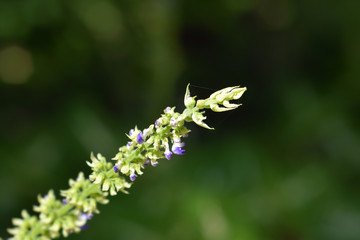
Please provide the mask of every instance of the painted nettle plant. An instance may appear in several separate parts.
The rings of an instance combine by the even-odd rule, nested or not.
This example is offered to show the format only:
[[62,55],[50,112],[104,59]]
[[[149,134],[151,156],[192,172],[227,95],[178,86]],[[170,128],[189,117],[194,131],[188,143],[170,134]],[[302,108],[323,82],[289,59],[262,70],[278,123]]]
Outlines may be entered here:
[[52,189],[44,196],[38,195],[38,205],[33,206],[34,216],[24,209],[21,213],[21,218],[14,218],[12,222],[14,227],[7,230],[12,236],[9,240],[45,240],[57,238],[61,236],[66,237],[73,233],[78,233],[87,228],[87,223],[95,214],[99,213],[97,205],[109,203],[108,195],[114,196],[119,192],[126,193],[138,176],[142,175],[145,168],[150,165],[154,167],[158,165],[160,159],[170,160],[173,155],[182,155],[186,153],[184,140],[190,131],[184,124],[192,121],[203,128],[213,129],[203,122],[206,118],[203,110],[208,109],[217,112],[233,110],[242,105],[230,102],[239,99],[247,88],[237,86],[225,88],[215,92],[205,99],[196,100],[196,96],[191,97],[188,84],[184,98],[185,110],[181,113],[176,112],[174,107],[167,107],[159,118],[147,128],[141,130],[136,127],[127,134],[129,141],[126,145],[119,148],[119,152],[109,161],[100,154],[95,155],[91,153],[90,160],[86,162],[91,168],[91,174],[87,178],[81,171],[75,180],[69,179],[69,189],[59,191],[61,198],[57,198]]

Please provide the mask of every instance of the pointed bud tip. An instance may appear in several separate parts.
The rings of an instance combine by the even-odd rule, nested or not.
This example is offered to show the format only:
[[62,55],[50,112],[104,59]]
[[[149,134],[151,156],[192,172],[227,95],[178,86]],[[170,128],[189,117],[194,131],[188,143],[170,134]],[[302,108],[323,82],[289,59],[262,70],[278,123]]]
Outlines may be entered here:
[[196,96],[192,97],[191,97],[189,88],[190,84],[188,84],[186,88],[186,92],[184,98],[184,105],[188,108],[192,108],[194,107],[196,102],[195,100]]

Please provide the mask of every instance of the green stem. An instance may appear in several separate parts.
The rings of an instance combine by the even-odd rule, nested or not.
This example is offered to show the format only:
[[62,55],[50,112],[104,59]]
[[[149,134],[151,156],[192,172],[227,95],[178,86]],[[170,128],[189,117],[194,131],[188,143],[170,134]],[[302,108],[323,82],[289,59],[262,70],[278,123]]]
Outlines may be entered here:
[[97,188],[101,187],[100,186],[100,184],[96,184],[92,183],[88,188],[83,191],[83,195],[87,197],[88,196],[93,193],[96,193],[97,192]]
[[38,220],[36,225],[31,230],[31,236],[32,234],[34,238],[38,237],[39,234],[43,232],[42,231],[43,227],[42,227],[44,224]]
[[[100,184],[96,184],[92,183],[88,188],[83,191],[83,195],[86,197],[94,193],[98,192],[98,188],[100,188]],[[58,210],[57,215],[58,216],[60,217],[67,214],[71,209],[75,207],[71,204],[67,204]],[[111,178],[115,174],[112,168],[107,171],[106,176],[107,178]]]

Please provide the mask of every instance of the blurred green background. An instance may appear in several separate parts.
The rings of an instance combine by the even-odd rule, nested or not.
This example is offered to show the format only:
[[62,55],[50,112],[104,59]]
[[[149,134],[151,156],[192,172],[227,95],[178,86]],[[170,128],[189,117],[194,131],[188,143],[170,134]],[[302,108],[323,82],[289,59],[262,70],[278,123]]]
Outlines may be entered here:
[[180,112],[183,108],[182,100],[187,82],[192,84],[191,93],[205,98],[214,91],[224,87],[240,85],[248,88],[241,101],[244,106],[231,113],[210,113],[206,122],[217,130],[211,131],[189,124],[193,131],[186,143],[187,155],[174,158],[146,171],[131,189],[131,194],[112,197],[109,204],[100,207],[101,213],[89,222],[89,229],[78,235],[73,235],[68,239],[132,239],[163,240],[167,239],[248,240],[274,239],[279,240],[321,239],[328,240],[360,240],[360,125],[360,24],[360,1],[266,0],[212,0],[208,1],[146,0],[50,0],[0,0],[0,236],[7,237],[6,229],[12,226],[10,218],[19,216],[23,208],[30,210],[37,201],[37,194],[44,194],[51,188],[55,190],[66,189],[69,178],[75,178],[79,171],[90,172],[85,162],[91,151],[102,152],[109,160],[127,140],[125,134],[135,125],[142,129],[155,121],[165,107],[175,105]]

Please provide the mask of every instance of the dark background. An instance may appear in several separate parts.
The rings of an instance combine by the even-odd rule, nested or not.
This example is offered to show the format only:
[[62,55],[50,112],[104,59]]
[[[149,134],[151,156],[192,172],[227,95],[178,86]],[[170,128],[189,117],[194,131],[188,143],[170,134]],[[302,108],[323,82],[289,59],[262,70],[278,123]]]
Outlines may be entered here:
[[11,217],[19,217],[22,209],[31,210],[39,194],[45,195],[49,189],[67,189],[68,178],[76,178],[78,171],[91,172],[85,163],[91,151],[100,152],[110,159],[127,140],[125,134],[135,125],[142,129],[154,122],[166,106],[176,106],[179,111],[184,110],[182,101],[187,83],[192,83],[191,92],[205,98],[214,91],[229,86],[240,85],[249,88],[241,100],[243,106],[233,112],[210,114],[206,121],[215,131],[202,129],[193,124],[188,125],[193,130],[187,142],[187,155],[161,161],[159,167],[147,169],[130,190],[131,194],[111,197],[108,205],[100,206],[101,213],[89,222],[89,229],[78,235],[73,235],[68,239],[132,239],[163,240],[167,239],[252,240],[274,239],[279,240],[356,240],[360,239],[360,125],[360,24],[360,1],[317,0],[216,0],[202,1],[152,0],[71,0],[20,0],[12,1],[0,0],[0,236],[7,237],[6,229],[12,227]]

